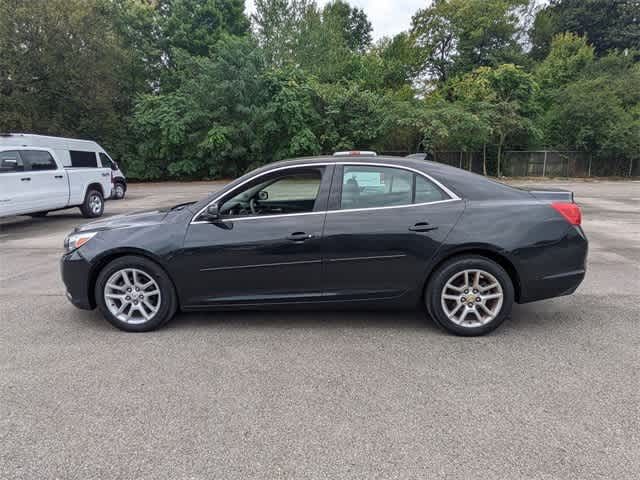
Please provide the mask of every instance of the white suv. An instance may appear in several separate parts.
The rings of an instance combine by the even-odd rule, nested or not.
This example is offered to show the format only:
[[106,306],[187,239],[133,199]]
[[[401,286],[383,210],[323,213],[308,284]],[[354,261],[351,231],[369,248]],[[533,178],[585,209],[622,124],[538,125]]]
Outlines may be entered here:
[[19,215],[44,216],[50,211],[78,206],[85,217],[92,218],[102,216],[104,209],[104,198],[112,191],[111,171],[107,168],[80,167],[76,168],[65,168],[52,149],[35,147],[11,146],[0,146],[0,217]]
[[15,146],[49,148],[55,152],[57,158],[65,168],[110,168],[113,187],[111,191],[105,192],[105,198],[120,199],[124,198],[127,188],[127,180],[118,165],[99,144],[94,141],[23,133],[0,133],[0,146]]

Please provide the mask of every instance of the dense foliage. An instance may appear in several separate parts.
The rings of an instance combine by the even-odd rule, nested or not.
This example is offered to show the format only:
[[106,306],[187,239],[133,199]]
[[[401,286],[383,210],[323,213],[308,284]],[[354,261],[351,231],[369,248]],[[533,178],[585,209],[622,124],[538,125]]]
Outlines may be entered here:
[[334,0],[320,7],[312,0],[255,0],[256,12],[248,19],[242,0],[0,0],[0,131],[22,131],[96,139],[119,159],[132,179],[232,177],[252,167],[283,158],[358,148],[385,152],[446,151],[483,152],[485,173],[501,174],[504,150],[546,148],[591,152],[596,163],[615,166],[640,159],[640,0],[552,0],[541,6],[532,0],[434,0],[415,13],[410,30],[374,43],[366,12],[341,0]]

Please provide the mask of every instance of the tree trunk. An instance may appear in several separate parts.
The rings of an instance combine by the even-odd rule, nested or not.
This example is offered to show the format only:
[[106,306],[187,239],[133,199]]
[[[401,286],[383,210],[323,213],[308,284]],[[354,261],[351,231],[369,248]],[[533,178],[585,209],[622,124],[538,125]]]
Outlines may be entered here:
[[483,175],[486,176],[487,176],[487,172],[486,155],[486,144],[487,143],[483,144]]
[[504,140],[504,136],[500,136],[499,140],[497,156],[497,176],[501,178],[501,163],[502,151]]

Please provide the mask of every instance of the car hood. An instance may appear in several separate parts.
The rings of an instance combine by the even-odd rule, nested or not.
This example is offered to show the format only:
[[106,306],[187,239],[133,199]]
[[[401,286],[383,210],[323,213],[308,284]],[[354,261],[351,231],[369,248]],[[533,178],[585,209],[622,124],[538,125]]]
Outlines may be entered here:
[[98,231],[123,228],[140,227],[155,225],[163,222],[169,213],[167,210],[151,210],[147,211],[136,212],[109,217],[92,222],[76,227],[73,233],[88,231]]

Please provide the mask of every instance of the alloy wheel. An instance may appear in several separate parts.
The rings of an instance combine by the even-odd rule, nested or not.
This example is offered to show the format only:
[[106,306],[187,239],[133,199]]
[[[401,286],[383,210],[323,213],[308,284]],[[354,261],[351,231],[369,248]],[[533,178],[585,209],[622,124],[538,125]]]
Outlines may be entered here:
[[441,305],[448,318],[454,323],[462,327],[472,328],[485,325],[495,319],[499,314],[503,304],[504,296],[503,288],[495,276],[483,270],[477,269],[469,269],[458,272],[449,278],[441,292]]
[[140,269],[126,268],[117,271],[110,276],[105,285],[104,292],[105,303],[111,314],[119,320],[129,324],[141,324],[152,320],[160,308],[162,299],[160,289],[156,281],[148,274]]
[[90,196],[89,201],[89,205],[91,212],[95,215],[101,214],[100,213],[102,209],[102,200],[99,194],[95,193],[94,193]]

